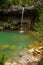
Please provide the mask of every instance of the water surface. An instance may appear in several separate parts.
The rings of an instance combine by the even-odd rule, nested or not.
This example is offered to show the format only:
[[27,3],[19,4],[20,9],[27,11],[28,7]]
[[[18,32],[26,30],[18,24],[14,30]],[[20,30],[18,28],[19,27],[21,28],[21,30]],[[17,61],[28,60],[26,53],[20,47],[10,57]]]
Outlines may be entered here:
[[28,46],[29,46],[29,44],[33,43],[37,38],[29,33],[24,33],[20,34],[22,33],[11,31],[13,32],[0,32],[0,56],[4,53],[7,57],[11,57],[10,56],[18,54],[19,52]]

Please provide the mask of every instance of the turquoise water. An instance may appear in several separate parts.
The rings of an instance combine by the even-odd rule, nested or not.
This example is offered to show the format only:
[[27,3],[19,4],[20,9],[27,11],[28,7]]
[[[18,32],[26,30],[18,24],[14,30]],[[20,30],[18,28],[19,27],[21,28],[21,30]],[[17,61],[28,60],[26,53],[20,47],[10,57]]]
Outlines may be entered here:
[[11,57],[10,56],[18,54],[18,53],[28,46],[29,46],[29,44],[33,43],[36,39],[37,41],[37,38],[29,33],[22,33],[22,34],[18,32],[13,32],[15,31],[11,32],[10,31],[8,32],[0,32],[0,56],[4,53],[7,57]]

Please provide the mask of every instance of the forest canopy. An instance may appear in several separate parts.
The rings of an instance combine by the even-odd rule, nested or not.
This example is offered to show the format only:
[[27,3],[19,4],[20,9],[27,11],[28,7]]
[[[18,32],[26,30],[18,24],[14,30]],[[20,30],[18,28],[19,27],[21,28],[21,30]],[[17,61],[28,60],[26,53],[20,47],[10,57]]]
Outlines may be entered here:
[[39,0],[0,0],[0,7],[9,6],[13,4],[16,5],[21,5],[28,6],[33,4]]

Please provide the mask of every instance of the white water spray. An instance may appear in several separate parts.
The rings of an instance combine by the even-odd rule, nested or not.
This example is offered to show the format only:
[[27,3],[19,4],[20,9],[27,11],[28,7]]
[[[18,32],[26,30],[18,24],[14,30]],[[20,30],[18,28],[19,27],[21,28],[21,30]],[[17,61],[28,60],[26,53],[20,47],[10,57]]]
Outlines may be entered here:
[[21,22],[21,28],[19,32],[22,33],[24,33],[23,26],[23,18],[24,12],[24,8],[23,6],[22,11]]

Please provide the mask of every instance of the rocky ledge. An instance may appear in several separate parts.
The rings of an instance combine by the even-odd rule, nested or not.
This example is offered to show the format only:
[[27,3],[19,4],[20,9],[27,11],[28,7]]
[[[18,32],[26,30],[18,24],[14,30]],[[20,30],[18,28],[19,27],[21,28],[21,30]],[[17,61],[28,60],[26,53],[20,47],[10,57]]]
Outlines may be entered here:
[[19,57],[13,57],[15,58],[9,59],[7,60],[4,65],[38,65],[38,62],[41,58],[42,57],[40,49],[43,48],[41,47],[38,49],[33,49],[35,48],[30,49],[26,49],[23,54],[23,52],[22,52],[17,56]]

